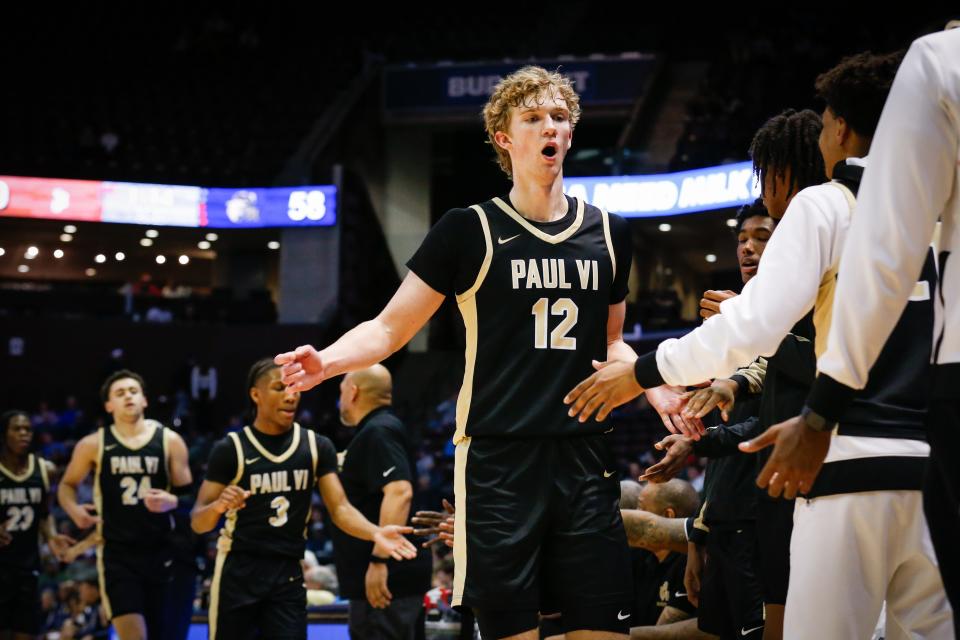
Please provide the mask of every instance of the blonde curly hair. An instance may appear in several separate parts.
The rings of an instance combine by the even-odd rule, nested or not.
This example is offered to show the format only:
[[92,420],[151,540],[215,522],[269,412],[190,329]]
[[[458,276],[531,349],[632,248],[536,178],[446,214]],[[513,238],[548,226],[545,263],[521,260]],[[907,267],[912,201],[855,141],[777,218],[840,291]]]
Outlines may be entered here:
[[557,71],[551,72],[539,66],[525,66],[501,80],[497,85],[482,111],[489,144],[494,148],[500,168],[512,179],[512,168],[509,152],[495,143],[495,134],[499,131],[508,131],[511,117],[511,108],[530,106],[534,103],[541,103],[549,92],[554,92],[565,102],[570,114],[570,125],[574,128],[581,116],[580,99],[573,87],[573,81]]

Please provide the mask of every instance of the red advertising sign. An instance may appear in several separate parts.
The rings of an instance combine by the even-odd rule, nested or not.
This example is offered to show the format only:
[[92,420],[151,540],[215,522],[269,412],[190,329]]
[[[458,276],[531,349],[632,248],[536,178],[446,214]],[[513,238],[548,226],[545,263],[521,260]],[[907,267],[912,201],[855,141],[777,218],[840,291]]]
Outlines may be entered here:
[[51,219],[69,221],[100,221],[101,217],[100,190],[102,182],[92,181],[0,176],[0,217],[18,217]]

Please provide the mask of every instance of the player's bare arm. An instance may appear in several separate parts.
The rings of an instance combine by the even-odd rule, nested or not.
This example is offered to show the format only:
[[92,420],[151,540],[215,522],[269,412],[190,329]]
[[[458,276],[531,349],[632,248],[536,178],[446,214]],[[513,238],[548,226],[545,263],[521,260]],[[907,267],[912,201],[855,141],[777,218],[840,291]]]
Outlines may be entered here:
[[296,350],[276,355],[275,362],[282,367],[282,380],[292,391],[305,392],[329,378],[376,364],[404,346],[427,323],[446,297],[435,291],[414,273],[410,271],[391,300],[377,317],[361,324],[346,333],[333,344],[319,352],[310,345],[299,346]]
[[688,549],[684,518],[667,518],[642,510],[634,510],[622,509],[621,513],[629,545],[633,547],[642,548],[652,551],[668,550],[686,553]]
[[[406,522],[409,515],[413,494],[412,484],[407,480],[398,480],[384,485],[380,513],[379,526],[400,525]],[[375,608],[386,608],[393,598],[387,584],[389,569],[385,563],[370,562],[365,577],[365,586],[368,602]]]
[[375,545],[373,553],[381,557],[392,557],[396,560],[413,559],[417,554],[416,547],[403,536],[412,533],[413,529],[409,526],[391,525],[379,527],[372,523],[351,504],[347,498],[337,474],[332,472],[324,475],[318,479],[318,484],[323,501],[335,525],[350,535],[363,540],[373,541]]
[[208,532],[214,529],[224,513],[231,510],[244,508],[246,500],[251,493],[235,485],[226,485],[206,480],[201,485],[193,510],[191,512],[191,527],[195,533],[200,534]]
[[[667,606],[656,626],[635,627],[631,629],[630,640],[715,640],[718,636],[700,631],[697,626],[697,618],[692,618],[681,610]],[[668,611],[680,613],[685,617],[675,621],[668,617],[669,621],[663,622]]]
[[67,535],[58,533],[56,527],[55,521],[52,515],[44,519],[39,528],[41,535],[47,543],[54,556],[59,560],[63,561],[68,550],[71,546],[77,544],[76,540]]
[[99,516],[95,515],[96,510],[94,505],[88,504],[80,505],[77,500],[77,489],[91,471],[95,468],[99,442],[99,434],[95,433],[86,436],[79,441],[75,447],[67,467],[59,484],[57,494],[59,503],[78,528],[82,530],[90,528],[100,522]]
[[565,404],[572,404],[569,415],[573,417],[579,415],[580,422],[585,422],[593,413],[597,411],[597,420],[602,422],[613,408],[642,393],[643,389],[634,384],[639,390],[634,395],[619,402],[614,402],[614,397],[608,394],[600,394],[596,382],[601,378],[606,379],[608,374],[603,373],[612,366],[628,366],[632,372],[637,355],[623,340],[622,333],[626,307],[625,302],[609,306],[607,326],[607,360],[602,363],[596,362],[592,363],[597,372],[579,384],[564,399]]
[[63,562],[68,563],[73,562],[91,548],[101,543],[102,539],[98,533],[94,532],[79,542],[75,543],[67,549],[65,551],[62,558],[59,559]]
[[[626,312],[626,301],[620,302],[609,306],[607,325],[607,360],[617,360],[632,361],[636,360],[637,356],[636,352],[623,340],[623,329]],[[602,415],[601,419],[607,414]]]
[[[169,454],[169,470],[171,486],[176,488],[189,487],[193,481],[188,461],[188,451],[185,443],[181,436],[173,432],[169,432],[168,440]],[[144,497],[144,504],[149,511],[156,513],[164,513],[176,509],[178,502],[177,496],[170,492],[161,489],[151,488]]]

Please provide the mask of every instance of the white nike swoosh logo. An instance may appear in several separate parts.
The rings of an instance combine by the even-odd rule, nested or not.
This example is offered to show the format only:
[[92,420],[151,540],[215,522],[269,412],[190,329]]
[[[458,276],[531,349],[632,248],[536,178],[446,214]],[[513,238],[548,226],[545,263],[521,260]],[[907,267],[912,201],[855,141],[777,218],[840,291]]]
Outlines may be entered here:
[[504,239],[500,237],[498,237],[498,245],[502,245],[507,243],[517,238],[521,234],[517,234],[517,235]]
[[245,463],[248,464],[252,464],[262,458],[260,457],[256,457],[252,459],[245,459]]
[[394,466],[382,473],[383,477],[386,477],[396,469],[396,466]]
[[741,629],[741,636],[745,636],[754,631],[761,629],[763,629],[763,625],[760,625],[760,626],[749,629],[750,630],[745,630]]
[[611,427],[611,428],[603,432],[604,434],[611,433],[614,429],[614,427]]
[[631,617],[631,614],[623,615],[622,612],[618,611],[618,613],[617,617],[619,621],[625,620]]
[[112,444],[104,447],[104,450],[107,451],[111,450],[117,446],[116,444]]
[[679,598],[688,596],[687,595],[687,593],[676,592],[675,595],[675,597]]
[[614,472],[610,472],[604,471],[603,476],[604,474],[604,478],[609,478],[613,476],[614,474]]

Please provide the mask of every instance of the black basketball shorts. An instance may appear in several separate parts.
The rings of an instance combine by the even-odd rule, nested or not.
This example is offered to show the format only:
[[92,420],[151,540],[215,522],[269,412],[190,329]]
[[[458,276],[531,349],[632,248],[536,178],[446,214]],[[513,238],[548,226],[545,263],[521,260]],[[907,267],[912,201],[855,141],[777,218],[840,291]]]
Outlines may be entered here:
[[457,445],[455,476],[456,507],[454,604],[475,608],[478,620],[516,619],[517,632],[537,628],[537,613],[562,612],[566,630],[629,631],[632,603],[631,560],[619,508],[620,491],[617,467],[603,435],[546,439],[466,438]]
[[256,638],[269,638],[273,640],[302,640],[306,638],[307,621],[306,612],[306,592],[299,558],[271,555],[263,555],[232,551],[219,551],[217,557],[211,589],[208,620],[210,640],[244,640]]

